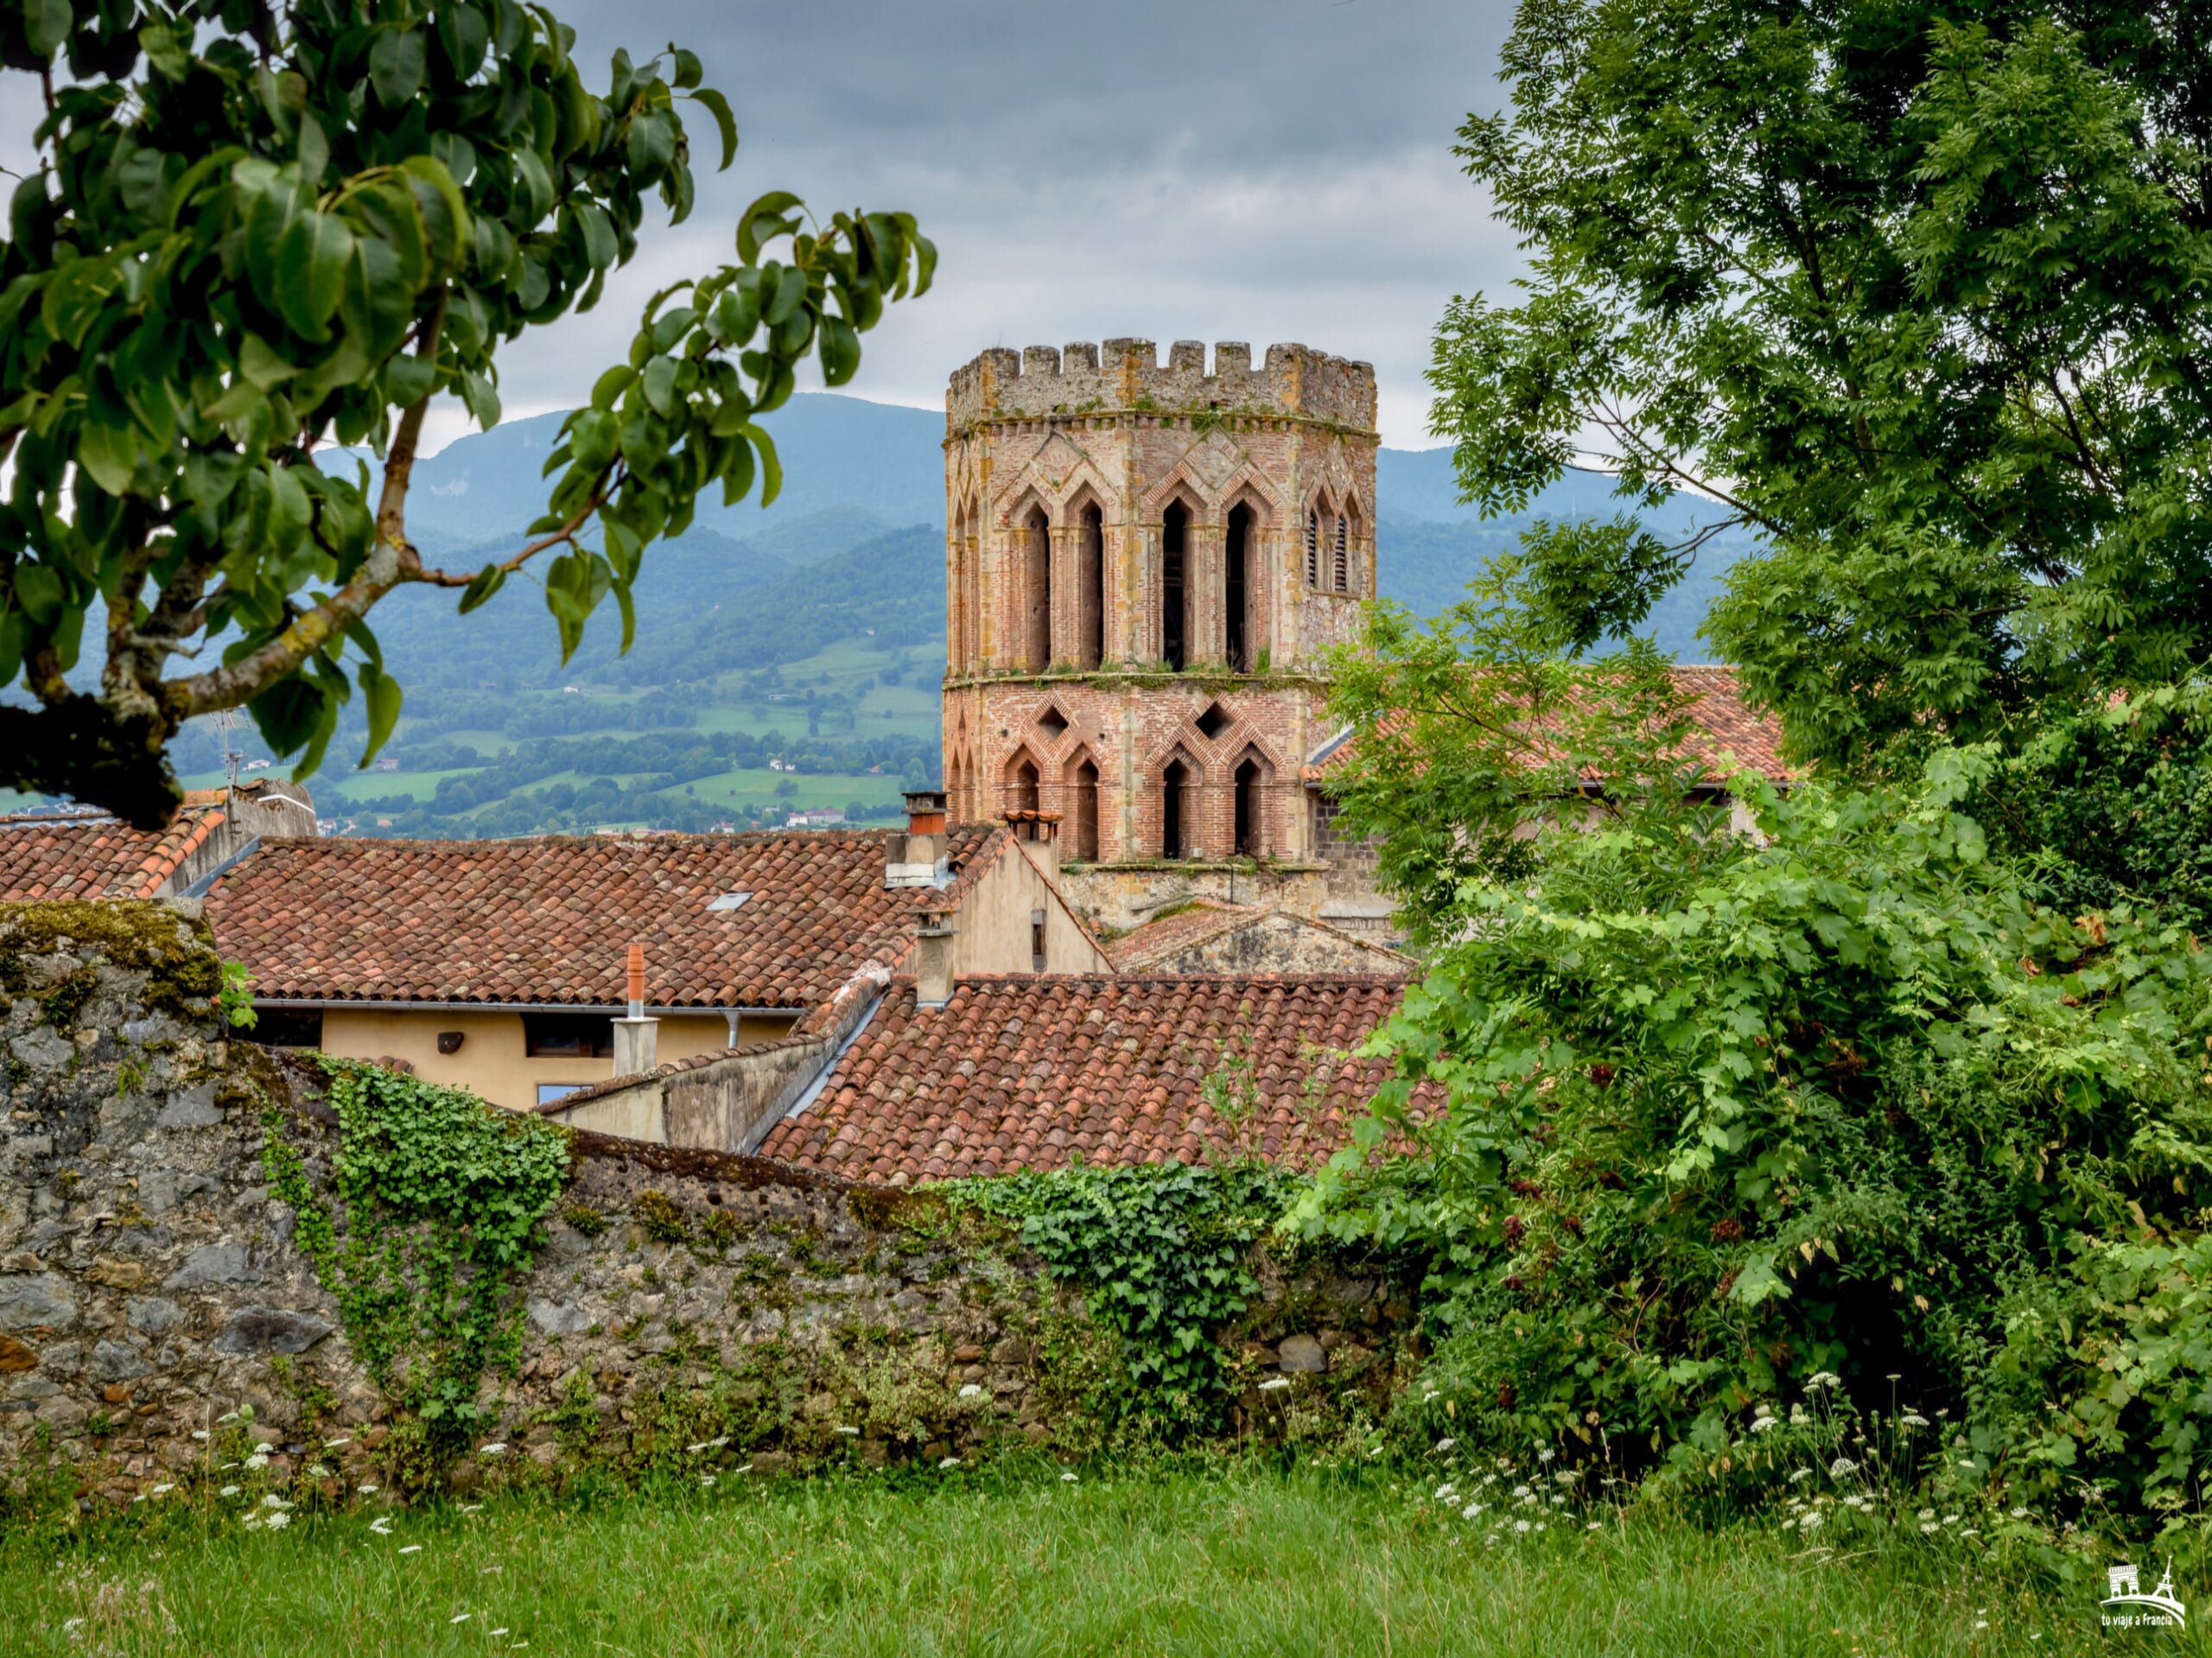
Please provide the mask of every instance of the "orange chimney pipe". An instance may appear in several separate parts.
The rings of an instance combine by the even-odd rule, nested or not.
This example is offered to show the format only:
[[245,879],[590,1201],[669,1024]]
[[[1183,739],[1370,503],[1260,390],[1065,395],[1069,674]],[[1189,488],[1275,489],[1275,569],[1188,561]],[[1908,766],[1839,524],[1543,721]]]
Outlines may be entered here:
[[643,947],[640,943],[632,943],[628,946],[626,964],[627,994],[630,1017],[641,1018],[645,995],[645,961]]

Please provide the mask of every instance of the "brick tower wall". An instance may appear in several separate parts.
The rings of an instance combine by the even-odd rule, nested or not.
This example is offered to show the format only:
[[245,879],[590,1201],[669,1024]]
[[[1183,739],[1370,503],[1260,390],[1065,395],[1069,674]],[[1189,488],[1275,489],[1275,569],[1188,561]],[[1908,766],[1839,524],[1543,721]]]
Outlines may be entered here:
[[1162,861],[1169,766],[1182,766],[1179,864],[1203,865],[1249,854],[1277,865],[1310,863],[1315,851],[1303,784],[1304,757],[1322,740],[1323,651],[1355,632],[1361,601],[1374,595],[1375,381],[1371,367],[1293,346],[1272,346],[1255,369],[1248,346],[1202,344],[1178,341],[1163,365],[1151,341],[1109,340],[1105,345],[986,352],[952,376],[946,401],[948,670],[944,690],[944,775],[956,818],[975,822],[1025,804],[1062,812],[1061,851],[1071,861],[1129,865]]

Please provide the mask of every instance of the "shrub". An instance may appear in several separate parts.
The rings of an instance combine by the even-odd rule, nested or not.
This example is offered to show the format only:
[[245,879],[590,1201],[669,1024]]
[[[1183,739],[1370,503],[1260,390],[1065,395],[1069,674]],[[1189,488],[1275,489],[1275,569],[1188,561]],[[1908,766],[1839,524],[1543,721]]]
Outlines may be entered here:
[[[2070,918],[2033,903],[2017,865],[1994,857],[1963,804],[1990,781],[1992,753],[1942,750],[1914,784],[1869,792],[1806,783],[1787,796],[1748,776],[1735,785],[1758,834],[1732,835],[1722,810],[1661,786],[1622,789],[1574,833],[1553,825],[1505,875],[1465,872],[1430,975],[1372,1044],[1400,1072],[1296,1211],[1306,1229],[1386,1243],[1427,1263],[1436,1381],[1476,1405],[1461,1433],[1611,1448],[1681,1470],[1708,1465],[1755,1413],[1832,1371],[1853,1394],[1889,1398],[1891,1375],[1929,1408],[1952,1407],[1975,1453],[2037,1496],[2089,1478],[2137,1501],[2177,1492],[2193,1474],[2212,1359],[2212,1248],[2202,1230],[2212,1178],[2212,1078],[2205,1062],[2212,970],[2186,931],[2124,908]],[[1441,1114],[1413,1109],[1423,1084],[1444,1092]]]

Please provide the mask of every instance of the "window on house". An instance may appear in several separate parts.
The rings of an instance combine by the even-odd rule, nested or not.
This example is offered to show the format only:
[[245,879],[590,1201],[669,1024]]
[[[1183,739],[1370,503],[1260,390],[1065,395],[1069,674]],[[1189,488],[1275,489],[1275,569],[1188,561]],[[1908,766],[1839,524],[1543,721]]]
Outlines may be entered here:
[[1035,814],[1041,810],[1041,794],[1039,773],[1035,765],[1025,759],[1016,770],[1013,783],[1013,810]]
[[536,1086],[536,1102],[541,1106],[551,1103],[590,1084],[582,1083],[541,1083]]
[[531,1013],[522,1014],[526,1056],[532,1058],[592,1058],[612,1057],[612,1018],[606,1014]]
[[1099,774],[1096,765],[1085,757],[1075,769],[1073,782],[1074,833],[1072,848],[1075,860],[1080,861],[1096,861],[1099,855],[1098,807]]
[[1332,587],[1337,593],[1349,592],[1349,564],[1347,524],[1345,518],[1340,513],[1335,522],[1332,572]]
[[251,1040],[268,1047],[304,1049],[322,1047],[322,1010],[260,1007],[256,1009],[257,1020],[250,1032]]
[[1041,909],[1033,910],[1031,920],[1033,971],[1040,974],[1047,970],[1046,912]]
[[1234,833],[1236,853],[1240,856],[1256,860],[1266,854],[1262,830],[1265,774],[1258,760],[1248,758],[1237,766],[1235,774],[1235,813]]

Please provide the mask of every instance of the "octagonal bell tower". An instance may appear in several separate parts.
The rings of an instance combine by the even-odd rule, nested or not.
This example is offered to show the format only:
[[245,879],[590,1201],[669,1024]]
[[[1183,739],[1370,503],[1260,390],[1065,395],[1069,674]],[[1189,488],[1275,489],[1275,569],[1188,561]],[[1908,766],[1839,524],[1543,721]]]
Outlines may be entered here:
[[988,351],[952,375],[946,400],[948,669],[944,692],[944,774],[955,818],[972,822],[1033,812],[1059,815],[1058,849],[1070,884],[1103,920],[1143,914],[1160,893],[1204,892],[1301,904],[1315,867],[1303,763],[1321,734],[1322,652],[1357,628],[1359,602],[1375,594],[1376,386],[1372,367],[1287,344],[1270,346],[1256,369],[1247,345],[1227,343],[1176,342],[1162,365],[1152,341],[1114,339],[1103,345]]

